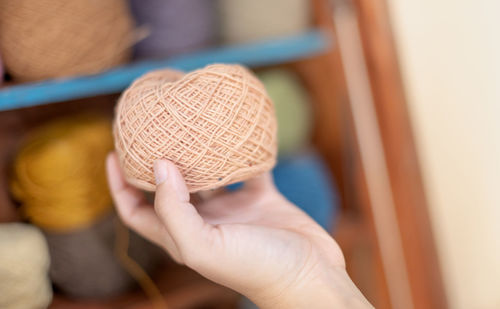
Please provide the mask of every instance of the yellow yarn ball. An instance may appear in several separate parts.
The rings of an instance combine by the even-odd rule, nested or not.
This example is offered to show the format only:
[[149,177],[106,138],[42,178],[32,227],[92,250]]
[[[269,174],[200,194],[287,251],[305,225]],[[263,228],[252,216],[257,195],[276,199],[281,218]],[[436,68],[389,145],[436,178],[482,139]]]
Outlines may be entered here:
[[49,123],[35,131],[27,139],[14,160],[11,187],[13,194],[22,204],[22,213],[31,221],[44,229],[55,231],[71,230],[91,225],[97,218],[108,213],[112,205],[110,194],[108,190],[105,173],[105,158],[108,152],[112,150],[113,144],[110,121],[102,117],[80,116],[71,118],[65,118]]
[[0,308],[7,309],[46,308],[49,304],[52,298],[52,288],[48,275],[50,260],[48,249],[44,236],[37,228],[31,225],[19,223],[2,223],[0,229]]

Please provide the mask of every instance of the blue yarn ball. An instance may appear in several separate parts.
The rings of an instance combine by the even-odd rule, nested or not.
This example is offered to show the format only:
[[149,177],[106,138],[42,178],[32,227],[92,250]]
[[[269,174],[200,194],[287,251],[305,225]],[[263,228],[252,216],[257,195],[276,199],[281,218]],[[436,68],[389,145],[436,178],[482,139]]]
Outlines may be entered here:
[[[275,183],[277,188],[287,199],[299,207],[304,211],[326,230],[332,230],[334,227],[335,217],[338,211],[338,194],[335,183],[332,178],[325,163],[318,154],[311,152],[309,153],[287,158],[281,159],[272,171]],[[228,190],[236,190],[242,186],[242,182],[228,186]]]

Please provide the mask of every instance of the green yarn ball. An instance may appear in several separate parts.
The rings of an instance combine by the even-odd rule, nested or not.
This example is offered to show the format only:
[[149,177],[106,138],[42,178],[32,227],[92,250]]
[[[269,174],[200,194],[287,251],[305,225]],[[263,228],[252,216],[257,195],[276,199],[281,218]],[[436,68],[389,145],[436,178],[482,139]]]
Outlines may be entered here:
[[312,126],[312,112],[308,95],[305,89],[298,78],[292,73],[286,70],[280,69],[273,69],[258,74],[258,76],[265,86],[268,93],[273,101],[275,106],[278,125],[279,156],[285,156],[296,153],[305,148],[309,140]]
[[281,37],[291,36],[306,32],[311,27],[311,1],[306,0],[218,0],[218,19],[220,26],[220,37],[224,43],[238,44],[271,39]]

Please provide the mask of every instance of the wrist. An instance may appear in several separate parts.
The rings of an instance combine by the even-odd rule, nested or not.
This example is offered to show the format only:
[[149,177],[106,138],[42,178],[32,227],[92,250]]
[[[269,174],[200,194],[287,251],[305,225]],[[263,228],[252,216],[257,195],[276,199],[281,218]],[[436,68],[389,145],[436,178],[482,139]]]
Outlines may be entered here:
[[282,288],[281,290],[271,287],[259,295],[253,297],[249,297],[260,309],[297,308],[373,308],[353,283],[344,268],[337,268],[332,270],[329,274],[324,273],[309,280],[304,280]]

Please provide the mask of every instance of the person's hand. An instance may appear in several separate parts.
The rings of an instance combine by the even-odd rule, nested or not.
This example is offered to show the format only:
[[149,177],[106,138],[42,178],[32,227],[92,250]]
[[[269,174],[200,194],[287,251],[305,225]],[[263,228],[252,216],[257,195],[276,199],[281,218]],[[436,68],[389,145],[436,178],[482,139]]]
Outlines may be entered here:
[[186,265],[213,281],[233,289],[248,297],[261,308],[362,308],[371,307],[346,274],[344,258],[337,244],[323,229],[297,207],[289,202],[275,189],[269,173],[248,181],[238,192],[218,194],[195,206],[190,203],[190,196],[184,180],[175,165],[165,160],[157,161],[154,166],[157,185],[154,207],[148,204],[141,192],[128,184],[124,180],[115,154],[111,154],[107,161],[108,177],[112,195],[120,216],[125,223],[146,238],[164,248],[175,261]]

